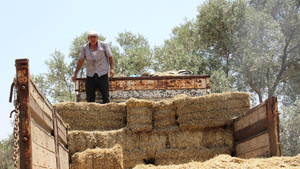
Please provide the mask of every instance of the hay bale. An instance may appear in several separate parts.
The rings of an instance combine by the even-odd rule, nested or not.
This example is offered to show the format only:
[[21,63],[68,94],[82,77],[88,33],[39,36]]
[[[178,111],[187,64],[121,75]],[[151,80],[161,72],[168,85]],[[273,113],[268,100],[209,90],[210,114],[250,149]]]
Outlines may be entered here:
[[119,129],[121,130],[107,131],[93,131],[95,132],[87,131],[70,131],[68,134],[69,145],[69,149],[70,155],[71,155],[77,152],[81,152],[87,149],[92,149],[96,147],[103,148],[111,148],[117,144],[119,144],[123,147],[127,145],[123,143],[133,143],[133,141],[131,142],[129,141],[134,139],[128,139],[127,142],[124,140],[128,138],[125,136],[129,136],[131,135],[127,134],[127,129]]
[[123,161],[124,167],[126,169],[130,169],[139,164],[144,164],[144,159],[148,158],[147,157],[145,152],[144,152],[139,149],[130,149],[132,150],[127,150],[123,151],[124,163]]
[[233,147],[233,132],[231,128],[229,127],[225,128],[217,128],[207,129],[203,131],[203,146],[205,146],[207,148],[211,148],[227,146],[231,148]]
[[144,100],[140,100],[132,98],[126,101],[127,113],[127,127],[131,129],[133,132],[137,132],[148,131],[148,132],[152,131],[152,106],[153,102]]
[[206,137],[203,137],[203,132],[201,131],[176,131],[178,132],[173,132],[168,134],[168,140],[170,144],[170,148],[176,148],[180,149],[189,148],[202,148],[204,147],[203,140]]
[[67,102],[62,103],[57,103],[54,105],[59,115],[63,118],[64,122],[70,125],[70,130],[84,130],[88,131],[99,130],[112,130],[119,129],[126,126],[126,103],[111,103],[105,104],[91,103],[79,102],[81,103]]
[[187,163],[193,161],[205,161],[217,155],[222,154],[231,154],[232,149],[229,147],[224,146],[224,147],[210,149],[204,148],[194,148],[178,149],[172,148],[168,149],[164,149],[157,151],[155,159],[155,164],[157,165],[161,165],[180,164]]
[[224,169],[242,169],[249,168],[247,169],[258,168],[292,168],[297,169],[295,168],[300,168],[300,154],[294,157],[279,157],[265,158],[261,158],[243,159],[235,157],[232,157],[228,155],[220,155],[213,158],[207,161],[203,162],[191,162],[186,164],[176,165],[163,166],[145,165],[138,165],[133,169],[187,169],[194,168],[209,169],[213,168]]
[[166,148],[167,139],[167,135],[160,134],[154,133],[143,132],[138,134],[138,138],[139,138],[137,143],[135,144],[138,144],[138,148],[141,150],[146,153],[146,155],[147,159],[151,159],[155,158],[155,154],[157,151],[157,150]]
[[237,92],[231,93],[213,94],[197,97],[185,97],[183,96],[174,98],[174,102],[176,109],[176,114],[178,117],[177,121],[179,124],[181,129],[186,130],[196,130],[211,127],[217,127],[229,125],[232,123],[233,118],[240,115],[246,111],[250,108],[250,102],[249,97],[251,96],[247,93]]
[[72,160],[71,169],[88,169],[86,168],[93,169],[108,169],[106,168],[115,169],[123,169],[123,154],[121,145],[117,145],[110,149],[100,149],[102,148],[88,149],[83,152],[77,153],[76,153],[72,156]]
[[175,107],[173,101],[161,101],[157,102],[154,102],[153,105],[153,114],[154,126],[156,129],[160,129],[168,127],[176,124],[175,111]]

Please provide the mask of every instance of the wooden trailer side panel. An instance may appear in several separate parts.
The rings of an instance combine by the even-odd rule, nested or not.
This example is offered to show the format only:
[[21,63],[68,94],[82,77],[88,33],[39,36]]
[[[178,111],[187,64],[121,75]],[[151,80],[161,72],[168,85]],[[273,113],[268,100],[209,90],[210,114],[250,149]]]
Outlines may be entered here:
[[[30,77],[29,68],[29,61],[26,59],[16,59],[17,79],[17,85],[18,99],[21,104],[20,121],[23,125],[20,125],[20,151],[20,168],[29,169],[43,169],[47,168],[52,169],[65,169],[69,168],[67,133],[67,127],[48,101],[39,90]],[[26,80],[26,84],[20,82]],[[28,134],[23,134],[25,130]]]
[[266,157],[277,156],[281,155],[280,147],[279,134],[279,116],[277,106],[277,97],[271,97],[259,105],[253,108],[246,112],[241,116],[234,120],[233,126],[234,134],[235,152],[235,156],[243,158]]

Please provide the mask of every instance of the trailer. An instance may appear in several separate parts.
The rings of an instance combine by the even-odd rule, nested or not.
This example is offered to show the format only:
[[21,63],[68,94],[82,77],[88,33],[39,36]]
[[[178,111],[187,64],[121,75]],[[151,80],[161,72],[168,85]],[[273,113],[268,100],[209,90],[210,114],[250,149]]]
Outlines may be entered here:
[[[66,169],[70,168],[69,159],[68,127],[52,105],[43,95],[31,78],[29,68],[29,59],[17,59],[15,63],[16,69],[16,79],[14,85],[17,93],[16,106],[16,112],[19,112],[18,134],[19,142],[19,164],[22,169],[44,168],[55,169]],[[233,135],[234,143],[234,156],[243,158],[281,156],[279,134],[279,114],[277,106],[277,97],[271,97],[260,104],[245,112],[239,117],[234,120],[232,125],[234,133]],[[112,78],[110,91],[117,92],[136,92],[141,94],[136,96],[147,96],[147,92],[155,91],[156,90],[163,93],[177,93],[177,91],[190,90],[194,90],[197,85],[203,91],[202,94],[210,93],[209,86],[209,77],[198,76],[196,77],[159,77],[121,78]],[[76,84],[77,100],[79,102],[85,100],[82,96],[84,91],[84,79],[79,79]],[[118,98],[114,93],[111,95],[116,97],[111,100],[120,101],[133,96],[128,94],[126,97]],[[147,99],[159,99],[158,95]],[[166,94],[164,98],[170,98],[173,96]]]

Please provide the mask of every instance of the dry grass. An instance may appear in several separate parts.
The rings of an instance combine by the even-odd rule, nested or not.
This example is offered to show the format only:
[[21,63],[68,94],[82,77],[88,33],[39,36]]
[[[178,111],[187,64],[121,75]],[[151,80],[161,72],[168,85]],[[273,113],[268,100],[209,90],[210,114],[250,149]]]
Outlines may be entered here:
[[134,132],[140,132],[144,131],[148,132],[152,131],[152,106],[153,102],[152,101],[140,100],[132,98],[128,100],[127,100],[126,104],[127,110],[127,127],[131,129]]
[[119,169],[123,169],[123,154],[121,145],[117,145],[110,149],[104,149],[98,148],[92,149],[88,149],[84,151],[79,153],[75,153],[72,157],[72,160],[71,169]]
[[213,158],[207,161],[203,162],[192,162],[185,164],[175,165],[163,166],[143,165],[139,165],[133,168],[136,169],[199,169],[213,169],[211,168],[218,169],[267,169],[271,168],[274,169],[285,168],[292,169],[296,169],[300,168],[300,154],[294,157],[281,157],[263,158],[243,159],[235,157],[232,157],[228,155],[220,155]]
[[82,102],[78,103],[70,102],[66,102],[64,103],[56,103],[55,106],[57,111],[63,119],[65,123],[69,124],[71,130],[84,130],[88,131],[99,130],[110,130],[119,129],[126,126],[126,103],[111,103],[107,104],[89,103]]
[[217,127],[229,125],[232,123],[232,119],[240,115],[246,111],[250,108],[250,102],[249,97],[251,96],[247,93],[237,92],[233,92],[235,93],[230,93],[214,94],[198,97],[186,97],[182,96],[174,98],[174,102],[176,110],[176,114],[178,117],[178,123],[180,124],[180,128],[184,130],[196,130],[211,127]]

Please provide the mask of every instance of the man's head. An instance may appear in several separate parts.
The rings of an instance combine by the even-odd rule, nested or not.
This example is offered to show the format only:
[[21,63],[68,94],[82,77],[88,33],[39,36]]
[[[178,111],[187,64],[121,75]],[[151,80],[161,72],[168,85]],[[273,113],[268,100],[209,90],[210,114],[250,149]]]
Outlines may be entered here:
[[91,44],[94,45],[97,43],[98,39],[98,33],[95,31],[91,31],[89,32],[88,33],[88,39]]

